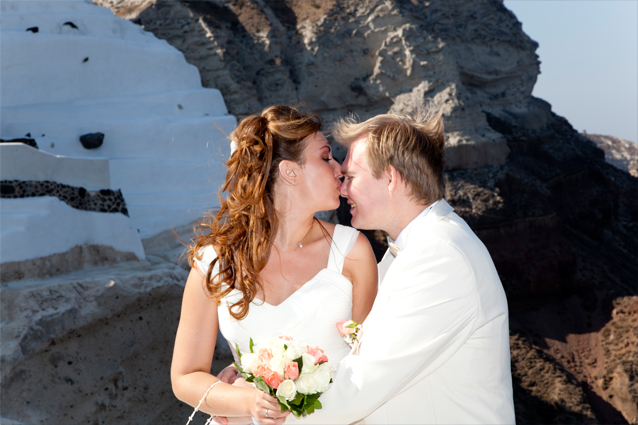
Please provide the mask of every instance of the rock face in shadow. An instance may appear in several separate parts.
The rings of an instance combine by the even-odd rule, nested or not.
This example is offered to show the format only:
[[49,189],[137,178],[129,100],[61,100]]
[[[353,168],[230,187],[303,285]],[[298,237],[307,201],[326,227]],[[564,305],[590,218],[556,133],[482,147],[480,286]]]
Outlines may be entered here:
[[446,197],[486,244],[495,262],[508,296],[511,320],[513,373],[519,423],[590,423],[592,416],[598,423],[636,423],[638,380],[635,367],[638,315],[635,304],[638,285],[638,179],[606,163],[603,152],[590,141],[579,134],[562,118],[554,116],[545,128],[530,131],[514,120],[507,122],[492,116],[487,119],[493,129],[507,137],[510,152],[508,162],[502,165],[448,173]]
[[328,119],[351,112],[366,116],[388,112],[409,112],[424,102],[434,109],[443,111],[447,127],[448,167],[452,169],[504,163],[508,153],[506,140],[487,124],[485,112],[500,116],[518,116],[529,126],[542,126],[549,115],[549,106],[530,97],[539,69],[539,64],[535,51],[537,44],[524,34],[515,16],[498,1],[429,1],[425,7],[422,2],[372,0],[361,2],[338,0],[302,2],[271,0],[260,2],[245,0],[197,2],[145,2],[132,9],[129,1],[95,0],[137,23],[182,51],[188,61],[199,68],[204,86],[218,88],[222,93],[231,113],[241,118],[276,103],[301,103]]

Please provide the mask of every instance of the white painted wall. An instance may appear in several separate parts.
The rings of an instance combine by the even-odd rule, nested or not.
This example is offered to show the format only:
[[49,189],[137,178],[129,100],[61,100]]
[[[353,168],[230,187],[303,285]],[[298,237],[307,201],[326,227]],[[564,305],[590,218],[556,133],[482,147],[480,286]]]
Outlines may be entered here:
[[[226,136],[234,130],[237,120],[228,113],[219,90],[202,88],[198,70],[186,62],[181,52],[130,22],[115,16],[111,11],[84,0],[50,1],[3,1],[1,5],[0,89],[0,137],[7,139],[23,137],[28,133],[36,140],[41,152],[33,150],[13,154],[3,148],[0,179],[12,179],[16,176],[44,178],[91,189],[122,189],[131,219],[119,214],[118,220],[106,219],[110,226],[125,226],[121,220],[128,221],[139,237],[147,238],[173,227],[181,226],[199,218],[204,211],[218,205],[217,192],[225,175],[225,169],[219,159],[226,160],[230,150]],[[50,254],[53,247],[42,247],[41,238],[30,237],[39,229],[29,215],[64,229],[70,225],[95,226],[100,214],[90,220],[77,219],[67,222],[54,215],[65,210],[40,201],[3,199],[0,205],[2,212],[2,262],[9,261],[4,257],[7,244],[19,244],[13,248],[27,259]],[[99,149],[85,150],[79,140],[79,136],[96,132],[105,133],[104,143]],[[93,230],[76,228],[72,233],[79,244],[89,242],[83,236]],[[104,181],[104,163],[108,163],[109,185],[94,188],[95,181]],[[98,164],[92,173],[86,170],[88,160]],[[39,27],[37,34],[25,30],[30,27]],[[67,216],[90,214],[78,210]],[[71,21],[77,26],[77,30],[63,23]],[[112,227],[106,234],[116,234],[118,230]],[[21,201],[29,208],[17,207]],[[58,246],[69,246],[71,241]]]
[[109,161],[105,158],[78,158],[53,155],[47,152],[33,148],[22,143],[2,143],[0,147],[0,175],[2,180],[41,181],[50,181],[78,187],[83,187],[88,190],[98,190],[110,187],[111,182],[110,178]]
[[[122,252],[133,252],[140,260],[146,257],[137,231],[131,225],[131,221],[121,213],[104,213],[81,211],[73,208],[55,197],[36,197],[38,198],[2,199],[2,207],[0,211],[1,229],[0,257],[3,263],[47,256],[66,252],[77,245],[106,245]],[[25,241],[25,237],[33,238]]]

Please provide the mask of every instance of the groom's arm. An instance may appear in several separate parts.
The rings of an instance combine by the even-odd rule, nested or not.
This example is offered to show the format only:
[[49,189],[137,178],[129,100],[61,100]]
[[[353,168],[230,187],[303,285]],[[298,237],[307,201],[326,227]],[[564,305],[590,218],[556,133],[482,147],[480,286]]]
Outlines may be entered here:
[[[332,386],[320,399],[324,407],[308,417],[306,422],[317,423],[352,423],[367,416],[402,390],[416,375],[427,376],[448,360],[469,338],[473,332],[480,312],[479,299],[473,271],[463,254],[455,247],[443,240],[428,242],[429,247],[412,256],[401,257],[403,253],[395,260],[401,272],[392,276],[392,281],[384,281],[383,285],[393,285],[386,305],[382,299],[373,309],[363,327],[364,334],[359,356],[346,356],[340,363]],[[419,406],[405,406],[406,409],[415,409]],[[385,291],[381,290],[379,296],[384,296]]]

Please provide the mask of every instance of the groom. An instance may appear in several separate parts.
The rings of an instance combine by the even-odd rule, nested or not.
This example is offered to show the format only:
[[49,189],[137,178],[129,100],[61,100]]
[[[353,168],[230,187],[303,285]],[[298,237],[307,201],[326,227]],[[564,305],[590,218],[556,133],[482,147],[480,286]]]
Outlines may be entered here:
[[422,122],[393,115],[380,115],[359,124],[345,121],[336,128],[335,139],[349,149],[341,170],[345,177],[340,191],[351,207],[353,226],[360,229],[383,229],[391,239],[389,248],[379,266],[379,291],[372,310],[364,323],[359,345],[341,361],[332,386],[320,399],[324,407],[305,419],[310,423],[350,423],[362,421],[367,424],[495,424],[515,422],[511,380],[507,302],[504,291],[489,253],[481,241],[443,198],[444,136],[440,115]]

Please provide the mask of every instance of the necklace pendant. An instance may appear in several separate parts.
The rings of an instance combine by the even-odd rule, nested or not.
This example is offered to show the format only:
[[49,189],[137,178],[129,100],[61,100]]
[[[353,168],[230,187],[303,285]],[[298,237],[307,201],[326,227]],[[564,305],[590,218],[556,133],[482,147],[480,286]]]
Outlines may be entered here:
[[302,244],[300,243],[302,242],[298,242],[299,248],[303,248]]

